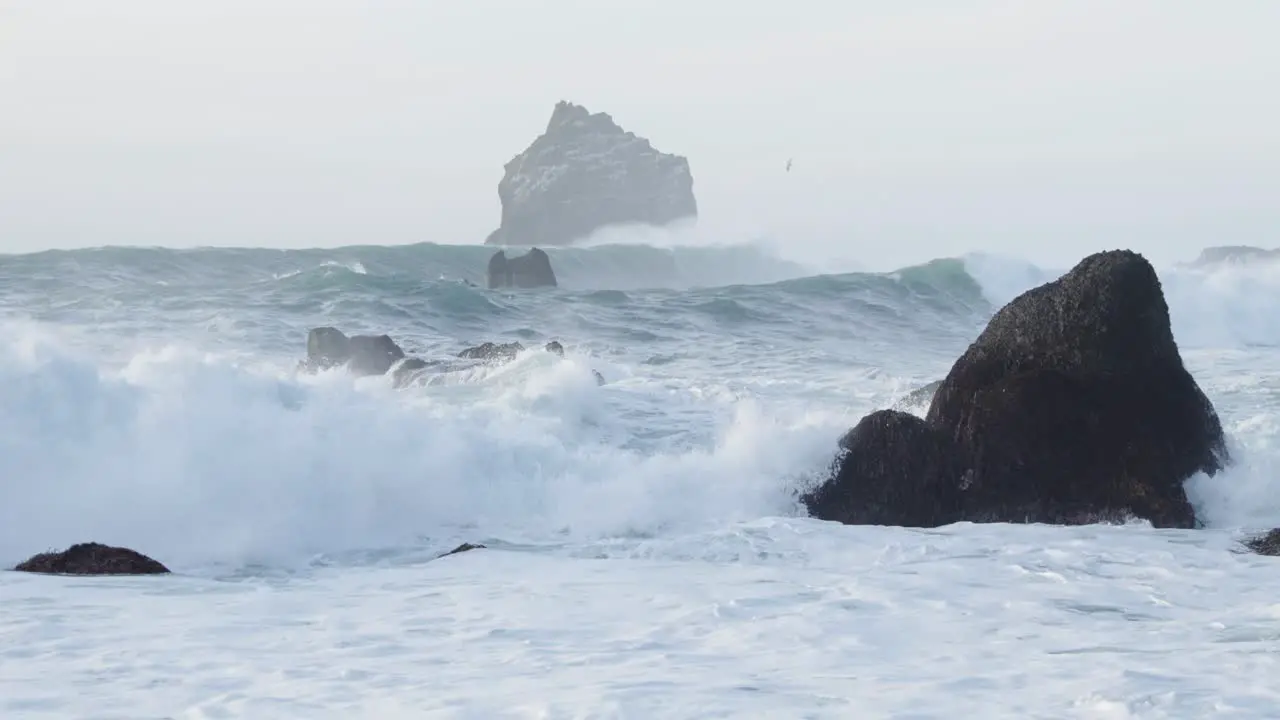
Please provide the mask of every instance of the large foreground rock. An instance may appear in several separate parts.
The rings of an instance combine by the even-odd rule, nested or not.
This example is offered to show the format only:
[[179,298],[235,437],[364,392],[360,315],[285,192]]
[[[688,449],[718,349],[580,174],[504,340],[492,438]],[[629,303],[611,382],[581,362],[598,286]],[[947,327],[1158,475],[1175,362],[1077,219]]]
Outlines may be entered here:
[[545,132],[524,151],[506,164],[498,192],[502,208],[501,226],[486,239],[486,244],[566,246],[603,227],[620,224],[662,226],[698,216],[688,159],[656,150],[649,141],[619,127],[607,113],[590,113],[586,108],[563,101],[556,104]]
[[551,265],[549,255],[544,251],[535,247],[522,256],[508,258],[504,251],[499,251],[490,258],[487,270],[489,289],[514,287],[519,288],[557,287],[557,280]]
[[133,550],[94,543],[75,544],[63,552],[39,554],[16,566],[13,570],[33,573],[79,575],[126,575],[167,574],[171,572],[162,564]]
[[1182,484],[1196,472],[1215,473],[1226,460],[1223,432],[1215,410],[1184,366],[1171,332],[1168,310],[1156,272],[1143,257],[1124,250],[1089,256],[1060,279],[1028,291],[1000,309],[938,387],[924,421],[887,410],[868,416],[845,439],[831,479],[802,498],[813,516],[850,523],[932,526],[958,521],[1080,523],[1141,517],[1160,527],[1194,527],[1197,521]]

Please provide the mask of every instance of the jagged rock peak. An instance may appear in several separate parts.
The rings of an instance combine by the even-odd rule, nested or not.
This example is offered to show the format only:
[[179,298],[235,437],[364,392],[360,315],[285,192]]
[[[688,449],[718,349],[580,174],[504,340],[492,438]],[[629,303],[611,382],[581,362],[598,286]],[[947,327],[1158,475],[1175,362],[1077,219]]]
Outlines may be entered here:
[[698,217],[689,162],[685,157],[657,151],[648,140],[623,129],[605,112],[591,113],[586,107],[562,100],[555,105],[545,131],[507,164],[498,189],[502,208],[501,226],[486,239],[486,245],[568,245],[604,227],[615,225],[661,226]]
[[[547,126],[546,132],[549,133],[562,126],[577,122],[589,120],[593,115],[584,107],[561,99],[556,105]],[[602,117],[612,123],[612,118],[605,113],[597,113],[597,117]]]

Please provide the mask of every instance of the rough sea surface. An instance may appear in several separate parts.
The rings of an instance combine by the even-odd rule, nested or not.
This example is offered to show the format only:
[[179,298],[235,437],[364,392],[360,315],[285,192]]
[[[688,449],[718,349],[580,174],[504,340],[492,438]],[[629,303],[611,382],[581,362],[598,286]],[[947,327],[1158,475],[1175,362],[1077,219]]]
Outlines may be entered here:
[[[1227,473],[1187,483],[1208,530],[1159,532],[1146,525],[1063,527],[961,524],[932,530],[842,526],[805,518],[794,492],[821,477],[848,426],[944,374],[1000,303],[1065,271],[977,254],[879,274],[826,275],[748,247],[662,249],[619,245],[551,251],[560,289],[489,292],[481,277],[491,247],[427,245],[303,251],[106,249],[0,256],[0,565],[87,540],[134,547],[174,569],[168,578],[69,578],[0,573],[0,717],[9,718],[986,718],[1280,718],[1280,560],[1239,553],[1240,538],[1280,522],[1280,265],[1159,269],[1185,361],[1222,416],[1237,463]],[[385,378],[296,374],[310,326],[389,334],[412,354],[440,358],[484,341],[563,342],[565,359],[534,348],[510,364],[436,376],[423,385],[394,391]],[[433,559],[464,540],[487,549]]]

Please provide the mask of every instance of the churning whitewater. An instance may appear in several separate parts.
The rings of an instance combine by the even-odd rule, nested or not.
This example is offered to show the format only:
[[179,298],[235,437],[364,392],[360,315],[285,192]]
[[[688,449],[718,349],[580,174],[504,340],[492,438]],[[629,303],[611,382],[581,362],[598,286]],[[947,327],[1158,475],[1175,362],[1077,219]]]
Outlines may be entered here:
[[[487,247],[426,245],[315,250],[110,248],[0,256],[0,565],[89,540],[139,549],[176,572],[153,578],[69,578],[0,573],[0,713],[5,717],[581,717],[1280,718],[1280,560],[1239,552],[1239,539],[1280,521],[1280,264],[1158,267],[1183,360],[1219,412],[1235,462],[1226,472],[1186,484],[1206,530],[1155,530],[1145,523],[1067,527],[963,523],[930,530],[844,526],[806,518],[797,494],[828,473],[838,438],[869,410],[891,406],[944,374],[1003,302],[1066,271],[978,254],[881,273],[826,274],[753,247],[674,248],[616,245],[551,250],[558,289],[484,290]],[[412,356],[444,359],[478,343],[519,341],[528,348],[511,363],[477,366],[398,390],[387,378],[298,372],[310,327],[392,336]],[[435,559],[463,541],[485,549]],[[551,339],[564,344],[564,357],[541,349]]]

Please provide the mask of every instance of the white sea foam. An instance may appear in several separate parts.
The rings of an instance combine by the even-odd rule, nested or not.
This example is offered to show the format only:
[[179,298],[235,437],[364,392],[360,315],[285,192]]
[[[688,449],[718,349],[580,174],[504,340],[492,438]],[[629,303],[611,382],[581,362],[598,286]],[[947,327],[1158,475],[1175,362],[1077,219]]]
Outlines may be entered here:
[[235,365],[215,356],[172,348],[140,354],[120,370],[107,370],[54,345],[26,342],[0,359],[0,475],[8,478],[0,501],[0,559],[12,562],[35,550],[88,538],[145,548],[162,548],[165,557],[185,566],[202,562],[287,563],[319,553],[403,545],[465,529],[515,538],[608,536],[729,522],[789,511],[789,480],[827,453],[836,425],[819,426],[803,415],[789,419],[763,416],[750,401],[706,409],[702,418],[714,427],[707,442],[655,452],[619,447],[630,433],[613,418],[637,389],[598,388],[588,364],[571,356],[566,362],[539,350],[510,365],[465,375],[455,383],[396,393],[382,378],[353,379],[339,371],[309,378]]
[[[294,374],[290,357],[203,343],[174,324],[168,341],[101,336],[96,314],[80,323],[0,322],[0,563],[88,539],[130,546],[157,557],[180,573],[166,578],[67,579],[0,573],[0,715],[7,717],[469,717],[763,717],[1066,718],[1271,717],[1280,700],[1275,681],[1280,635],[1280,562],[1234,551],[1244,532],[1280,524],[1280,363],[1274,318],[1265,311],[1280,285],[1262,269],[1161,270],[1178,338],[1189,366],[1222,414],[1236,462],[1227,472],[1188,483],[1209,530],[1157,531],[1146,525],[1070,528],[964,524],[932,530],[845,527],[801,517],[790,491],[829,462],[836,437],[863,412],[889,403],[939,368],[942,353],[838,334],[814,339],[823,351],[870,357],[846,367],[747,336],[709,363],[708,335],[661,351],[695,358],[650,365],[646,348],[568,344],[566,359],[533,349],[507,365],[466,371],[398,392],[382,378]],[[990,300],[1001,303],[1055,272],[984,256],[965,260]],[[431,560],[461,541],[484,542],[486,550]],[[224,307],[201,318],[232,318]]]
[[193,577],[77,580],[9,575],[0,580],[0,622],[8,629],[0,658],[0,707],[7,717],[538,718],[877,717],[950,718],[1261,718],[1274,716],[1280,694],[1274,681],[1280,637],[1280,577],[1273,559],[1231,553],[1232,537],[1214,532],[1155,532],[1141,526],[1065,528],[962,525],[930,531],[843,527],[807,520],[756,520],[711,532],[594,546],[490,548],[445,558],[324,569],[274,580]]

